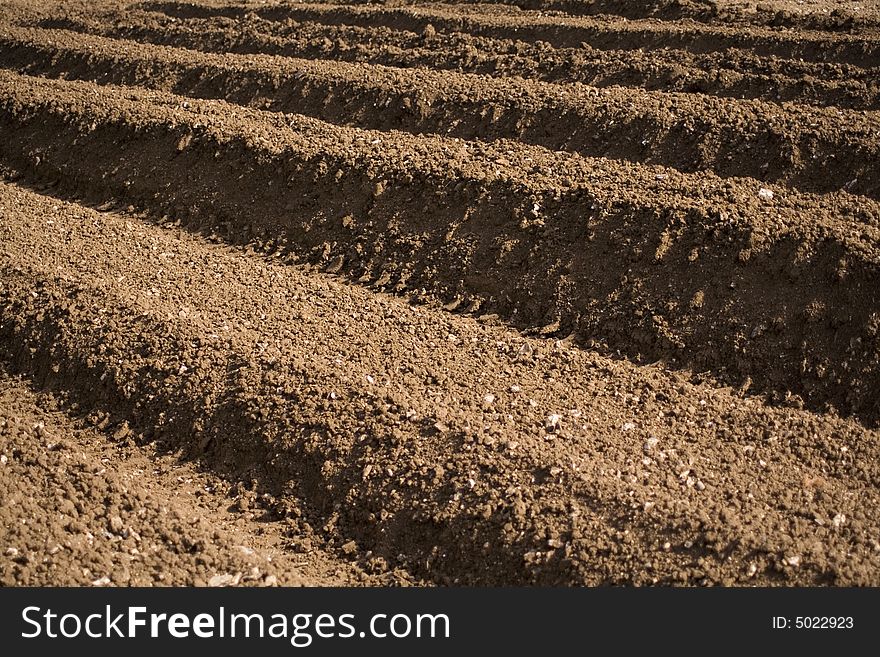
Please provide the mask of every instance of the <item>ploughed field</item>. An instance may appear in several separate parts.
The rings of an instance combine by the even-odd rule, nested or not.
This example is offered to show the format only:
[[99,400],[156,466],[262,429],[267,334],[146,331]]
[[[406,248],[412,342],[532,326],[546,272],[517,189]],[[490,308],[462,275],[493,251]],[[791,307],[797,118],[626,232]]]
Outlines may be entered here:
[[504,3],[126,2],[0,1],[0,580],[2,584],[725,585],[880,585],[880,28],[880,2],[526,0]]

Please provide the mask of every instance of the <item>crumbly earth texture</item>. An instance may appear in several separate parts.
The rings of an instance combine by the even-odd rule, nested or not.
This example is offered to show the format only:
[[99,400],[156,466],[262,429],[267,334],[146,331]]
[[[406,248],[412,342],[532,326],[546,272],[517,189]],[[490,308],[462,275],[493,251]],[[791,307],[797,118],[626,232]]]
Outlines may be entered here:
[[137,444],[128,426],[109,427],[108,417],[97,414],[83,416],[79,409],[47,393],[35,393],[27,382],[4,371],[0,375],[0,495],[4,501],[0,516],[4,527],[0,579],[1,585],[106,586],[223,586],[327,586],[406,585],[411,582],[404,574],[373,576],[348,561],[322,549],[319,541],[308,551],[295,548],[301,532],[292,532],[288,522],[265,523],[265,512],[241,503],[242,495],[223,480],[150,444]]
[[525,0],[516,3],[102,2],[0,1],[0,582],[4,585],[783,585],[880,585],[880,234],[880,12],[876,3],[695,1]]

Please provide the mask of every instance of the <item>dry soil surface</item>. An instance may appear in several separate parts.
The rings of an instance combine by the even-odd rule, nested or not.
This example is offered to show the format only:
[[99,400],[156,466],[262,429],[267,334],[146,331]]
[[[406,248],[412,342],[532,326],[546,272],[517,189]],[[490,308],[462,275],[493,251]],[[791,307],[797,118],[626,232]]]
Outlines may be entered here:
[[880,577],[880,168],[880,8],[877,3],[697,1],[524,0],[506,3],[121,2],[6,0],[0,6],[0,578],[6,585],[413,585],[879,585]]

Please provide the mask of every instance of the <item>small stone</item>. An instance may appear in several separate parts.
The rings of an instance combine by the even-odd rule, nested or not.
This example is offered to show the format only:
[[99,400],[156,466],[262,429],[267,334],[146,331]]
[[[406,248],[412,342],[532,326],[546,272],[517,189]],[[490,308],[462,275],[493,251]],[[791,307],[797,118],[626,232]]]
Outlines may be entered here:
[[211,577],[208,582],[208,587],[220,587],[227,586],[233,583],[235,579],[233,575],[227,573],[223,574],[218,574]]
[[630,431],[636,428],[635,424],[631,422],[627,422],[622,425],[622,431],[627,432],[625,431]]
[[832,521],[833,527],[837,528],[841,527],[846,521],[846,515],[838,513],[833,517]]
[[801,561],[801,557],[797,555],[786,557],[785,562],[792,567],[798,567]]
[[342,552],[347,555],[350,556],[356,553],[358,548],[356,542],[352,540],[342,545],[341,548]]
[[124,528],[124,524],[123,521],[119,515],[114,515],[109,518],[109,525],[110,531],[117,534],[121,533]]
[[561,420],[561,416],[557,414],[552,414],[547,416],[546,421],[545,428],[549,431],[555,431],[559,426]]
[[518,393],[521,391],[521,387],[518,385],[511,385],[509,389],[510,393]]
[[91,582],[91,585],[97,587],[107,586],[111,584],[110,577],[104,576]]
[[5,465],[8,463],[8,457],[4,454],[2,455],[0,455],[0,464]]
[[17,548],[13,547],[10,547],[5,550],[5,555],[13,558],[17,556],[19,552]]
[[268,587],[273,587],[278,585],[278,578],[274,575],[267,575],[263,581],[263,586]]
[[488,405],[491,405],[495,400],[495,396],[492,394],[486,394],[483,399],[483,402]]
[[[192,133],[187,133],[180,138],[177,143],[176,147],[178,152],[181,152],[187,149],[190,144],[192,140]],[[185,102],[184,107],[189,107]]]
[[112,437],[114,441],[121,441],[128,437],[131,433],[131,430],[127,422],[123,422],[119,427],[114,433]]
[[765,188],[761,188],[758,193],[759,198],[763,199],[768,201],[774,199],[774,194],[772,190]]

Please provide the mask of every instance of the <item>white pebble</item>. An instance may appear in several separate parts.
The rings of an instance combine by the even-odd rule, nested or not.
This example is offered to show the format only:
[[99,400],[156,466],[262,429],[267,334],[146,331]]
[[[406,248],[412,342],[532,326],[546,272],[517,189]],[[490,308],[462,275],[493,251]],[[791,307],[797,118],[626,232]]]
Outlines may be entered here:
[[483,399],[484,403],[486,404],[490,404],[494,403],[496,397],[492,394],[486,394]]
[[208,582],[208,587],[218,587],[230,585],[234,582],[235,578],[232,574],[217,574],[210,578]]
[[774,193],[769,189],[765,188],[761,188],[758,193],[759,198],[763,200],[772,200],[774,197]]

